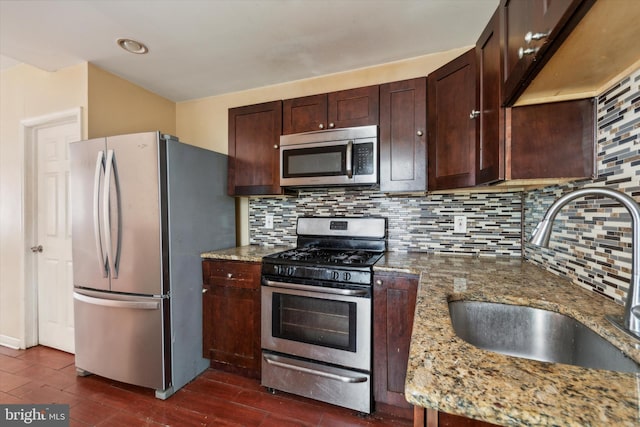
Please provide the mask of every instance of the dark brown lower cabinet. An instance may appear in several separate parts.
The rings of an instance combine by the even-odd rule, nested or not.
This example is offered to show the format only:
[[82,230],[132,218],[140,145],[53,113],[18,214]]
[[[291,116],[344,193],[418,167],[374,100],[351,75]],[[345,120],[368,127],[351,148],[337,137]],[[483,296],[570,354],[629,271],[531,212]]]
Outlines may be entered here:
[[446,413],[433,410],[428,410],[423,408],[415,407],[414,410],[414,427],[492,427],[496,426],[495,424]]
[[261,364],[260,331],[260,285],[261,263],[220,260],[203,260],[203,356],[210,359],[210,367],[254,378],[260,378]]
[[404,389],[416,300],[419,277],[414,275],[391,273],[375,273],[374,278],[373,304],[374,320],[373,330],[374,350],[373,356],[374,398],[376,411],[391,413],[395,415],[411,418],[413,414],[412,406],[404,399]]

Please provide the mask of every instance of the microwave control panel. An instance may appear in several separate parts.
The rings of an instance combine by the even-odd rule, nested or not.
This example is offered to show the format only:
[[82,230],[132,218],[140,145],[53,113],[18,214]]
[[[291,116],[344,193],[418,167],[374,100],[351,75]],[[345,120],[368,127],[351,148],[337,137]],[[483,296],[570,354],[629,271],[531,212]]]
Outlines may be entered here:
[[374,173],[374,143],[361,143],[353,145],[353,154],[354,158],[353,167],[353,171],[354,175],[369,175]]

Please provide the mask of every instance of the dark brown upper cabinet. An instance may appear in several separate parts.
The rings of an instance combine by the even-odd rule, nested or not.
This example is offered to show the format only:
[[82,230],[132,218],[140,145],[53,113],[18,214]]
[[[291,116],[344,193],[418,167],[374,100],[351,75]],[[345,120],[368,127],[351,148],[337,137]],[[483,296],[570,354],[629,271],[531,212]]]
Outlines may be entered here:
[[274,101],[265,103],[229,109],[228,118],[228,194],[234,196],[257,195],[273,195],[282,193],[279,183],[279,140],[282,127],[282,101]]
[[429,191],[475,186],[476,162],[476,143],[477,121],[474,116],[476,109],[476,51],[472,49],[433,72],[427,77],[428,129],[428,187]]
[[412,79],[384,84],[380,86],[380,127],[379,131],[380,161],[380,190],[384,192],[420,192],[426,190],[427,176],[427,160],[426,149],[427,145],[426,124],[426,77]]
[[326,94],[314,95],[303,97],[283,100],[283,134],[291,134],[328,129],[370,125],[377,125],[379,118],[379,85],[370,86],[333,92]]
[[477,76],[477,102],[478,108],[472,114],[478,122],[476,138],[476,185],[493,183],[505,179],[505,110],[502,106],[502,68],[500,64],[501,47],[500,30],[500,10],[497,9],[476,44]]
[[595,2],[595,0],[501,0],[500,6],[503,14],[504,47],[503,58],[503,74],[504,82],[503,101],[505,105],[512,105],[584,16]]
[[510,137],[510,148],[508,165],[509,179],[565,178],[574,179],[589,178],[593,177],[595,170],[594,160],[595,156],[595,98],[515,107],[509,109]]
[[593,98],[503,108],[501,101],[502,80],[501,57],[501,35],[500,14],[506,11],[498,9],[476,43],[475,53],[468,52],[428,75],[428,171],[428,190],[434,191],[496,183],[503,181],[527,180],[529,184],[551,179],[580,179],[593,177],[594,171],[595,129],[595,107]]

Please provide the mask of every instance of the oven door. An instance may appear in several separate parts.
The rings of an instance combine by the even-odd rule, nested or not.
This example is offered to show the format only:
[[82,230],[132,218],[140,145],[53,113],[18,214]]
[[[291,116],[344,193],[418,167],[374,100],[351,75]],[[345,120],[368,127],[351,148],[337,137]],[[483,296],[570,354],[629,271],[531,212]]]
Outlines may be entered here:
[[338,289],[279,282],[264,280],[262,288],[261,341],[263,349],[340,366],[367,371],[371,371],[371,299],[367,290],[358,290]]

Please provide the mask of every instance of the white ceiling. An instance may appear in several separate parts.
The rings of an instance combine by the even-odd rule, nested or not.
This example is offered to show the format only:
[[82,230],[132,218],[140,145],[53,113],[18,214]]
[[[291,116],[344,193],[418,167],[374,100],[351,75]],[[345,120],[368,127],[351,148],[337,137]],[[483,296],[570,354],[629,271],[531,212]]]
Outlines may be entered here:
[[[3,69],[22,62],[51,71],[86,61],[176,102],[345,71],[448,50],[474,44],[500,0],[87,0],[0,0],[0,65]],[[116,45],[116,38],[134,38],[146,44],[149,49],[148,55],[135,55],[125,52]]]

